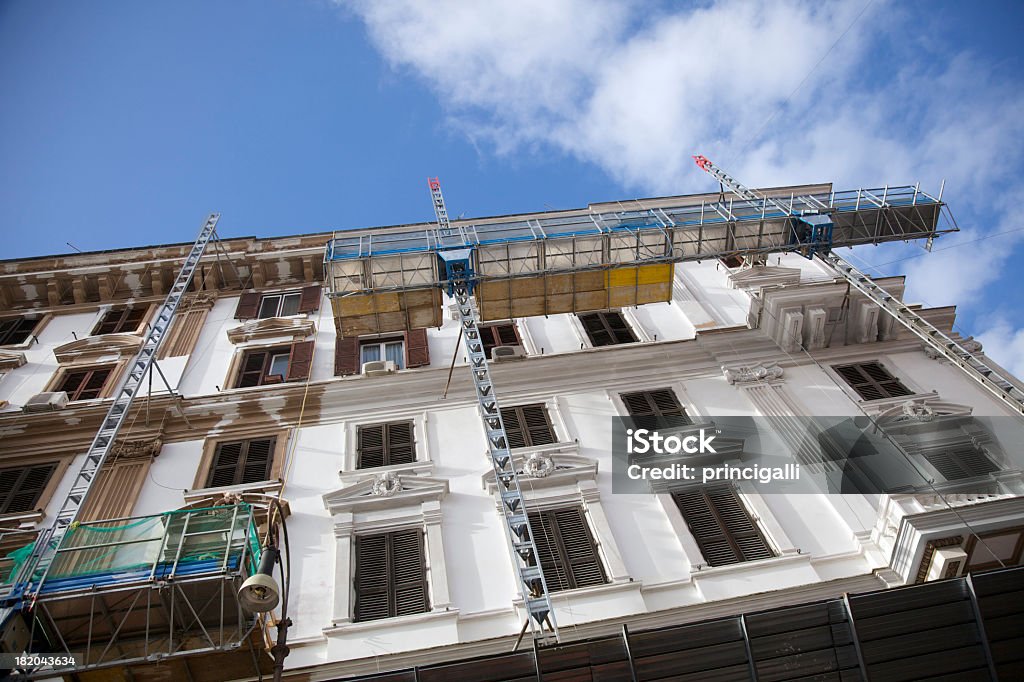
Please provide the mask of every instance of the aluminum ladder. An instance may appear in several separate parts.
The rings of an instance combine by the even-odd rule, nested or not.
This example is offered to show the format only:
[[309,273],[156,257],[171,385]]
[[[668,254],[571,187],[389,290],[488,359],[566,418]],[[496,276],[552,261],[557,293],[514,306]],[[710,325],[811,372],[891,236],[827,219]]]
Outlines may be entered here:
[[996,397],[1012,407],[1017,414],[1024,415],[1024,392],[1004,375],[1003,371],[989,365],[964,348],[962,344],[941,331],[900,301],[847,261],[833,252],[818,254],[819,258],[841,276],[862,294],[895,319]]
[[116,389],[115,396],[100,427],[87,451],[85,459],[52,525],[41,533],[28,560],[24,564],[15,583],[17,596],[30,594],[33,604],[41,590],[50,568],[69,529],[76,524],[77,518],[126,418],[145,376],[151,371],[160,345],[198,265],[210,241],[215,235],[215,229],[221,214],[213,213],[206,219],[175,281],[151,325],[142,345]]
[[[525,499],[521,489],[515,461],[511,454],[508,439],[488,365],[488,361],[478,324],[478,311],[471,295],[473,288],[472,251],[467,247],[438,252],[448,272],[449,294],[455,297],[462,333],[465,337],[468,358],[478,404],[501,502],[500,506],[510,546],[512,560],[535,644],[550,644],[558,641],[558,629],[538,551],[531,532]],[[438,221],[439,243],[460,235],[451,235],[439,181],[434,177],[429,182]],[[469,247],[469,242],[462,242],[461,246]]]

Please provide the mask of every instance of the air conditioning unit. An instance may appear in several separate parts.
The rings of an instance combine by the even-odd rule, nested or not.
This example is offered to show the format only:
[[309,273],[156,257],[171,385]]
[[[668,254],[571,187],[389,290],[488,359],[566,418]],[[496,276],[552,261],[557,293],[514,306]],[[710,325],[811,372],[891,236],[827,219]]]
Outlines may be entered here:
[[370,361],[362,364],[362,373],[366,376],[381,376],[395,373],[396,367],[394,361]]
[[936,549],[933,553],[927,574],[926,581],[931,581],[960,576],[964,573],[968,557],[967,553],[958,545]]
[[492,348],[491,355],[492,362],[501,362],[510,360],[519,359],[526,357],[526,352],[523,346],[515,345],[513,346],[497,346]]
[[46,392],[37,394],[28,400],[23,407],[23,411],[29,413],[53,411],[63,409],[68,405],[68,394],[64,391],[57,392]]

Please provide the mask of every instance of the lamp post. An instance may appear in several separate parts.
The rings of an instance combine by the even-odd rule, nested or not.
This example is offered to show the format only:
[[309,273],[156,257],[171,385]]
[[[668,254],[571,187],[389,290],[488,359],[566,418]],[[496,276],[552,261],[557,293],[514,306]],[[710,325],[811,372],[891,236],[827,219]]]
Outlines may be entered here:
[[[271,648],[271,654],[274,660],[273,678],[274,682],[281,682],[284,668],[284,660],[290,651],[286,643],[288,629],[292,623],[287,614],[288,602],[290,590],[290,552],[287,527],[285,523],[283,511],[279,499],[271,499],[268,521],[267,541],[263,549],[258,570],[243,583],[238,593],[239,601],[243,608],[254,613],[269,613],[281,602],[281,617],[277,624],[277,641]],[[285,562],[281,562],[281,553],[275,543],[276,539],[275,512],[279,521],[284,543]],[[281,563],[281,568],[283,583],[283,590],[279,587],[272,574],[276,563]]]

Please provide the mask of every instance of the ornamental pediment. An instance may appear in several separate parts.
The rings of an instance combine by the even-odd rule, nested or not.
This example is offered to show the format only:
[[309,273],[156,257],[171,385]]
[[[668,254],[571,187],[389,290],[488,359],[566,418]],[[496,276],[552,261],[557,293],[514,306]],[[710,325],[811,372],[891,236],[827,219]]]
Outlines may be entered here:
[[449,485],[447,480],[423,476],[409,475],[389,471],[377,474],[369,473],[366,479],[344,488],[325,494],[322,498],[325,506],[332,515],[343,513],[412,505],[432,500],[438,501],[448,495]]
[[114,354],[127,357],[134,356],[139,350],[143,344],[144,340],[141,336],[127,333],[116,333],[92,336],[72,341],[55,348],[54,354],[58,362],[63,364],[81,361],[93,361]]
[[[571,484],[584,480],[595,480],[599,468],[597,460],[573,453],[559,452],[533,452],[513,455],[513,460],[522,488],[536,489]],[[496,474],[492,468],[481,477],[484,489],[493,494],[496,488]]]
[[295,341],[300,341],[316,333],[315,323],[311,320],[304,317],[277,317],[249,320],[227,331],[227,335],[230,342],[236,344],[252,340],[285,337],[290,337]]

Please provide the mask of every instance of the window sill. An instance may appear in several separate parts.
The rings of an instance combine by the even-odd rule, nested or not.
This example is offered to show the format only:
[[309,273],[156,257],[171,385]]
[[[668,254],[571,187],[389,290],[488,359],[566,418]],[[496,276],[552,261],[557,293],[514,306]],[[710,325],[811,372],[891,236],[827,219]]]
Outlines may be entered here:
[[741,573],[745,571],[760,571],[767,567],[772,567],[789,563],[801,563],[810,561],[810,554],[786,553],[759,560],[745,561],[714,567],[701,564],[691,564],[690,579],[698,579],[704,577],[727,575],[731,573]]
[[[580,588],[550,592],[550,597],[553,603],[563,599],[578,599],[596,596],[607,597],[615,594],[635,591],[639,593],[642,587],[642,582],[627,578],[612,581],[607,583]],[[521,597],[517,597],[513,602],[514,607],[518,610],[525,608]],[[556,608],[558,604],[552,603]]]
[[186,503],[194,502],[203,498],[227,495],[231,494],[254,493],[270,494],[280,491],[282,487],[282,481],[274,479],[251,483],[228,486],[201,488],[184,491],[184,498]]
[[357,622],[349,620],[338,620],[332,621],[332,625],[323,629],[324,634],[328,635],[372,632],[376,630],[390,630],[407,625],[450,621],[454,624],[460,614],[458,609],[443,610],[431,611],[422,613]]
[[45,511],[38,509],[31,511],[10,513],[0,515],[0,527],[7,528],[32,529],[45,518]]

